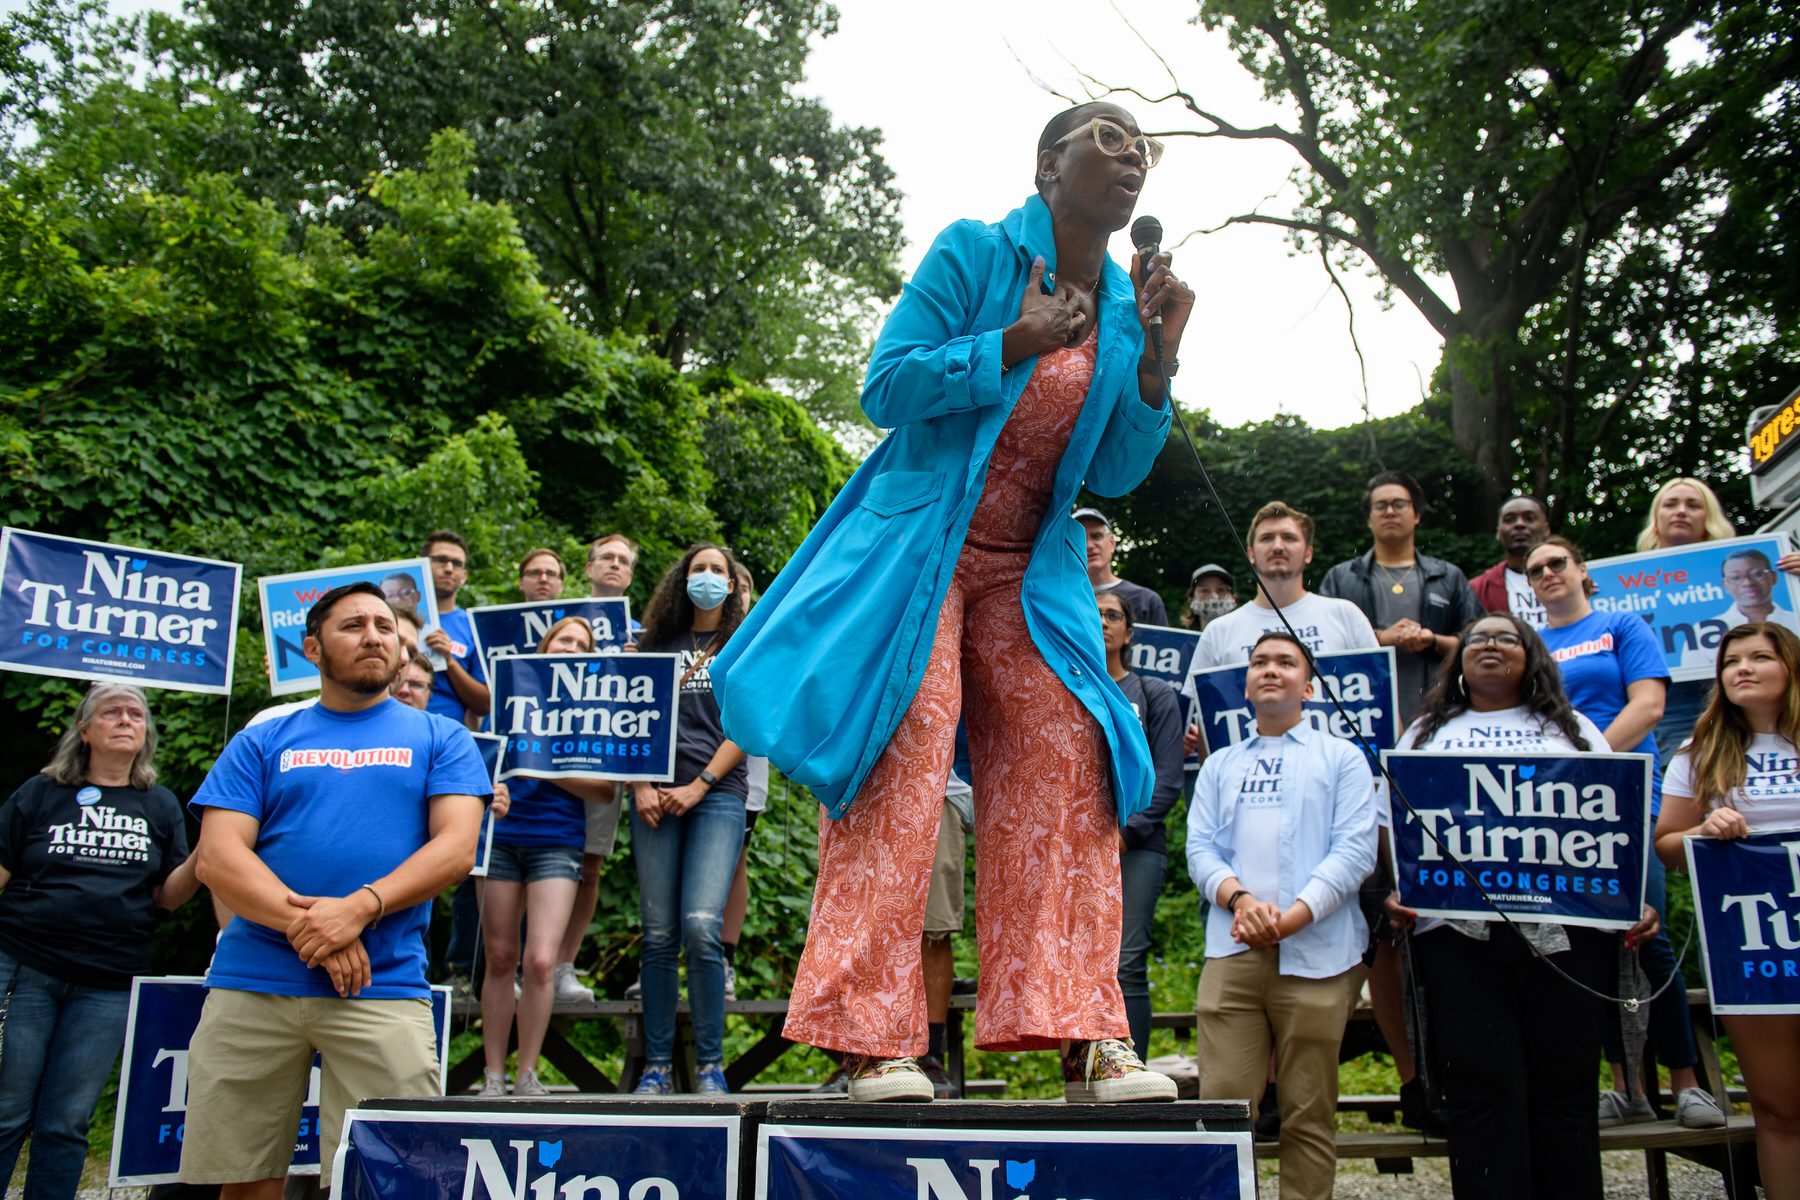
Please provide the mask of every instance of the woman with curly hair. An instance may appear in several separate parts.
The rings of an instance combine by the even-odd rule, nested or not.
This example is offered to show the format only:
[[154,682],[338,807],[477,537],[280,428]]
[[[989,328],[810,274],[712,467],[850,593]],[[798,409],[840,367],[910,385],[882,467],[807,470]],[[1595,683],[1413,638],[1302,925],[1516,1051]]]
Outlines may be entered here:
[[[1420,918],[1394,895],[1385,904],[1395,928],[1410,929],[1429,1015],[1432,1062],[1441,1082],[1448,1128],[1453,1193],[1460,1200],[1538,1195],[1599,1198],[1603,1179],[1592,1096],[1602,1043],[1602,1003],[1569,979],[1608,995],[1616,983],[1617,935],[1583,927]],[[1491,751],[1568,754],[1608,751],[1606,739],[1594,722],[1571,708],[1555,661],[1535,631],[1515,615],[1494,613],[1470,623],[1398,747],[1458,753]],[[1648,919],[1626,935],[1630,944],[1655,926]]]
[[[1786,628],[1766,621],[1733,626],[1720,641],[1715,669],[1716,686],[1695,727],[1694,737],[1673,756],[1664,784],[1664,804],[1656,828],[1656,853],[1670,869],[1685,870],[1684,840],[1689,837],[1738,838],[1767,830],[1800,828],[1800,639]],[[1742,1066],[1755,1119],[1758,1159],[1768,1200],[1793,1200],[1800,1195],[1800,1014],[1721,1015]]]
[[723,915],[743,840],[748,782],[742,750],[724,734],[708,666],[744,617],[744,599],[737,586],[738,564],[727,549],[710,543],[695,544],[661,580],[644,615],[638,651],[677,654],[678,694],[675,782],[665,785],[637,782],[632,785],[632,846],[638,874],[643,927],[642,966],[646,1067],[635,1089],[640,1095],[672,1092],[678,955],[685,944],[697,1068],[696,1090],[703,1095],[726,1093],[723,1065],[725,966],[722,945]]

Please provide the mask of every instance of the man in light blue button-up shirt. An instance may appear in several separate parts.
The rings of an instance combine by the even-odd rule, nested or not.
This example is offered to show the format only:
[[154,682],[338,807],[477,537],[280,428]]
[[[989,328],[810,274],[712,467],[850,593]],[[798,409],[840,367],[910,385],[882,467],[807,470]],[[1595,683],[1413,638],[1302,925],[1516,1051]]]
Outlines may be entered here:
[[1367,927],[1356,901],[1359,885],[1374,867],[1377,841],[1373,782],[1366,759],[1354,745],[1312,728],[1302,708],[1313,687],[1305,647],[1282,630],[1260,636],[1251,653],[1245,695],[1257,714],[1257,736],[1210,755],[1198,774],[1188,816],[1187,853],[1190,876],[1214,905],[1207,918],[1206,957],[1198,994],[1201,1098],[1254,1100],[1263,1090],[1271,1048],[1275,1052],[1277,1095],[1282,1122],[1281,1200],[1330,1197],[1335,1174],[1334,1118],[1338,1093],[1336,1056],[1360,987]]

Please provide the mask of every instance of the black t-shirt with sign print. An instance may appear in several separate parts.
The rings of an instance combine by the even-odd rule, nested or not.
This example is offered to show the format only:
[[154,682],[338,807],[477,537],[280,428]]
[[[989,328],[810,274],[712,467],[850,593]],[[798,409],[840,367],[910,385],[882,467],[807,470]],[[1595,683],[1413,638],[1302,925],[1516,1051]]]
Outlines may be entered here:
[[[708,635],[683,633],[661,642],[641,641],[637,648],[642,652],[673,653],[677,656],[676,677],[679,687],[674,786],[692,783],[707,766],[726,737],[710,677],[710,661],[717,648]],[[742,760],[710,790],[748,796],[748,774]]]
[[0,809],[0,863],[12,876],[0,895],[0,950],[31,968],[77,985],[121,990],[150,969],[150,935],[160,916],[151,894],[188,855],[189,847],[180,803],[168,789],[58,784],[42,773],[25,782]]

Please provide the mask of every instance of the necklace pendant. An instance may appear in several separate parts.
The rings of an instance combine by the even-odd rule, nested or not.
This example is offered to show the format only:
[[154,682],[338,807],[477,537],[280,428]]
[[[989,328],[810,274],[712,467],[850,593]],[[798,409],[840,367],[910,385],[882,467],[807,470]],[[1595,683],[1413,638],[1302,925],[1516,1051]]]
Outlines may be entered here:
[[1403,583],[1396,582],[1391,585],[1391,592],[1396,595],[1404,594],[1405,589]]

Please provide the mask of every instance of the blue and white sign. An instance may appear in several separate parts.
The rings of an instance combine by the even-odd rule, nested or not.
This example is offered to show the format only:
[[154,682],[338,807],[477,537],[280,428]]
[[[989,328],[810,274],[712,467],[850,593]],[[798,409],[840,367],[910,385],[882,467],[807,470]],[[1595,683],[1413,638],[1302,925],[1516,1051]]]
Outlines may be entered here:
[[[472,734],[488,775],[490,784],[498,783],[501,760],[506,739],[495,734],[477,732]],[[491,854],[495,817],[490,809],[485,811],[478,840],[476,862],[469,874],[476,876],[485,877],[488,873]]]
[[738,1200],[740,1128],[739,1116],[625,1115],[508,1112],[493,1110],[349,1110],[332,1175],[338,1200],[539,1200],[591,1198],[619,1200]]
[[1799,829],[1755,834],[1742,839],[1686,838],[1685,845],[1713,1012],[1723,1014],[1788,1014],[1800,1012],[1800,833]]
[[758,1131],[755,1200],[1137,1200],[1256,1200],[1254,1155],[1250,1133],[1182,1132],[918,1129],[763,1125]]
[[[110,1188],[177,1182],[188,1092],[190,1042],[198,1024],[207,991],[203,977],[138,977],[133,980],[123,1058],[121,1062],[109,1181]],[[320,1161],[320,1069],[316,1056],[296,1136],[295,1151],[289,1175],[317,1175]],[[444,1083],[450,1039],[450,989],[433,987],[432,1002],[438,1045],[440,1091]]]
[[1774,566],[1791,547],[1786,535],[1754,535],[1590,561],[1587,569],[1597,589],[1590,602],[1597,611],[1636,613],[1649,624],[1674,680],[1713,678],[1718,643],[1727,630],[1746,621],[1768,620],[1800,633],[1800,581]]
[[507,737],[500,779],[521,775],[538,778],[601,778],[665,782],[673,779],[676,747],[677,654],[631,654],[603,655],[517,655],[494,660],[493,696],[496,730]]
[[[1401,732],[1394,674],[1394,649],[1385,648],[1314,655],[1316,669],[1329,683],[1345,710],[1341,715],[1315,676],[1313,696],[1304,703],[1305,716],[1313,728],[1357,743],[1365,752],[1391,749]],[[1255,713],[1246,697],[1248,664],[1204,669],[1193,674],[1198,724],[1209,752],[1255,737]],[[1371,772],[1379,772],[1371,759]]]
[[1651,757],[1637,754],[1451,754],[1429,751],[1387,751],[1381,757],[1396,787],[1410,801],[1417,817],[1390,795],[1395,868],[1400,902],[1423,915],[1469,920],[1500,920],[1482,898],[1483,892],[1513,920],[1626,930],[1641,918],[1649,842]]
[[307,612],[315,602],[333,588],[356,582],[368,582],[379,586],[391,604],[416,610],[428,629],[438,626],[439,618],[428,561],[422,558],[313,570],[261,577],[257,580],[272,695],[282,695],[317,689],[320,681],[316,668],[305,658],[302,646]]
[[[1192,703],[1182,694],[1200,638],[1200,631],[1152,625],[1134,625],[1132,639],[1125,651],[1127,668],[1139,674],[1160,679],[1174,690],[1184,710],[1184,728],[1195,719]],[[1198,755],[1187,755],[1184,762],[1185,770],[1196,771],[1200,761]]]
[[241,569],[237,564],[10,528],[0,531],[0,669],[83,680],[128,682],[134,685],[212,694],[229,693],[235,642]]
[[571,616],[580,616],[589,621],[598,653],[620,653],[630,639],[629,601],[625,598],[583,598],[476,607],[468,610],[474,630],[476,646],[481,662],[488,663],[499,657],[534,653],[551,627],[559,621]]

